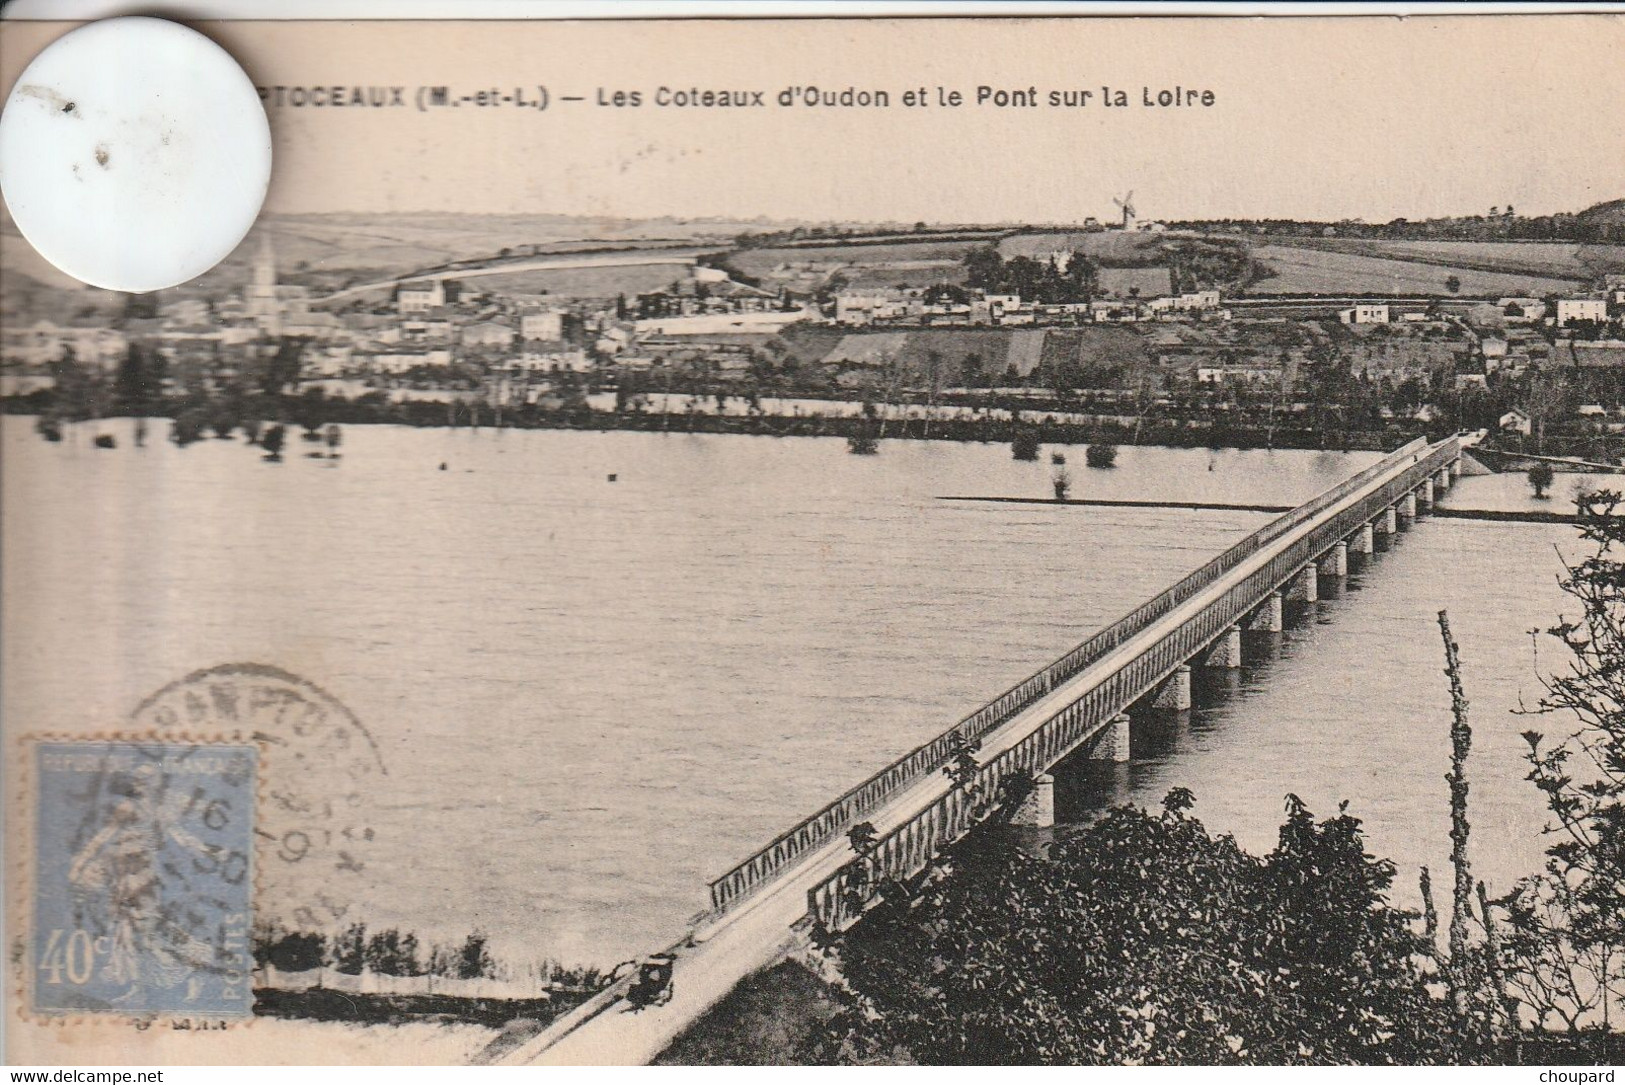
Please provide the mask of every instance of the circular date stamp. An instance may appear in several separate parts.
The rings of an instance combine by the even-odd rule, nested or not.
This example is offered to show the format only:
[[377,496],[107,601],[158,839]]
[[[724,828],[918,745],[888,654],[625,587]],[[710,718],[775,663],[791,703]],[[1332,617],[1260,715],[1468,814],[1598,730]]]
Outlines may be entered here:
[[377,793],[388,774],[375,739],[352,711],[315,683],[277,667],[236,662],[197,671],[158,690],[134,709],[131,727],[159,732],[234,733],[250,738],[260,749],[260,790],[254,831],[258,844],[258,884],[255,903],[259,917],[309,931],[328,930],[346,921],[375,873],[370,871]]

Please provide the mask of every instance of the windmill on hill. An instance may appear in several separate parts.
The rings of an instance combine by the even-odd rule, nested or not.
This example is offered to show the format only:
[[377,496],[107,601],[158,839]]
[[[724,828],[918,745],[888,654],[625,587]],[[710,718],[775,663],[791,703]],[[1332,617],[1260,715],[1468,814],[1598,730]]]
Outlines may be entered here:
[[1137,213],[1132,202],[1133,192],[1131,189],[1123,198],[1113,198],[1113,202],[1122,210],[1122,228],[1126,231],[1133,229]]

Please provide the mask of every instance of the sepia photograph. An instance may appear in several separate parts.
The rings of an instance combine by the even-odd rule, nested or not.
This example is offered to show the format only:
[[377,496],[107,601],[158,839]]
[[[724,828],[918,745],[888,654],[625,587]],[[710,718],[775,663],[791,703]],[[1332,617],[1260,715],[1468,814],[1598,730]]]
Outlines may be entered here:
[[[0,63],[0,736],[4,750],[4,1061],[15,1066],[1497,1066],[1581,1068],[1562,1082],[1610,1081],[1625,1052],[1625,13],[1128,16],[1081,8],[1074,16],[5,21]],[[99,33],[117,61],[64,63],[58,50]],[[169,100],[247,107],[214,130]],[[144,66],[184,81],[168,96],[128,89]]]

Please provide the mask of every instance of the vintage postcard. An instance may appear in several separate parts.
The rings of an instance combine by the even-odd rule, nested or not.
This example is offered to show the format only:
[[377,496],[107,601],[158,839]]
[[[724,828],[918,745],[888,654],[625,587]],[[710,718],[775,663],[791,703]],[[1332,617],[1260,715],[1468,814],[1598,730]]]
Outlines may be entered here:
[[[1625,15],[197,22],[253,80],[273,138],[271,186],[255,227],[218,267],[169,289],[124,294],[75,281],[0,218],[0,703],[5,773],[5,1060],[15,1064],[1598,1064],[1625,1056],[1625,725],[1621,725],[1625,546]],[[30,83],[26,69],[71,24],[8,21],[0,49],[5,107],[76,125],[72,87]],[[87,171],[120,169],[117,139],[85,147]]]

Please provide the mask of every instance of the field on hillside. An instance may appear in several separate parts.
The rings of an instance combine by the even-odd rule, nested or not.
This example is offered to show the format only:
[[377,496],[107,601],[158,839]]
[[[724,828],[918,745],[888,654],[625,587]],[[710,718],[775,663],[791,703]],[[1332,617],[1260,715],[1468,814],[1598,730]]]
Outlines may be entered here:
[[259,227],[269,230],[276,246],[279,264],[294,269],[302,262],[314,268],[375,268],[405,272],[454,260],[497,255],[502,249],[534,244],[555,248],[657,240],[688,241],[698,239],[723,243],[745,227],[738,222],[710,221],[592,219],[545,215],[423,214],[365,214],[339,213],[315,215],[274,215],[263,218]]
[[1152,364],[1143,337],[1129,329],[1110,327],[1051,329],[939,328],[881,332],[852,332],[826,326],[801,326],[785,331],[780,340],[801,363],[846,361],[875,366],[887,362],[900,366],[912,381],[920,381],[931,365],[931,355],[936,354],[939,369],[950,382],[960,381],[974,367],[984,378],[1001,376],[1012,366],[1023,378],[1040,366],[1077,368],[1089,372],[1104,369],[1134,369]]
[[962,262],[966,253],[985,242],[921,240],[869,245],[845,245],[811,248],[757,248],[734,251],[728,260],[741,271],[768,284],[810,275],[822,277],[839,270],[853,286],[924,286],[939,282],[963,282]]
[[1494,272],[1587,280],[1605,272],[1625,270],[1625,245],[1518,241],[1429,241],[1326,238],[1282,241],[1295,247],[1316,249]]
[[1089,232],[1050,232],[1021,234],[1005,238],[999,244],[1000,254],[1007,259],[1015,256],[1044,257],[1057,250],[1072,252],[1083,251],[1092,258],[1126,262],[1151,262],[1156,256],[1162,234],[1117,231]]
[[1460,295],[1496,297],[1527,294],[1537,296],[1574,289],[1572,280],[1446,266],[1294,246],[1265,244],[1253,247],[1254,255],[1277,273],[1250,286],[1249,294],[1339,294],[1362,293],[1452,296],[1446,284],[1452,274],[1460,279]]
[[938,284],[963,285],[966,273],[960,262],[943,260],[931,262],[913,262],[905,266],[860,266],[841,270],[852,290],[859,291],[875,289],[912,289],[925,288]]
[[1106,327],[1090,327],[1073,329],[1051,329],[1046,335],[1042,359],[1044,366],[1049,370],[1089,375],[1093,381],[1102,381],[1115,371],[1117,381],[1124,381],[1129,375],[1155,366],[1143,336],[1124,328]]
[[518,294],[550,294],[567,297],[610,298],[623,294],[630,299],[638,294],[658,291],[685,277],[688,268],[670,264],[548,270],[544,269],[486,275],[461,280],[465,289],[481,292]]

